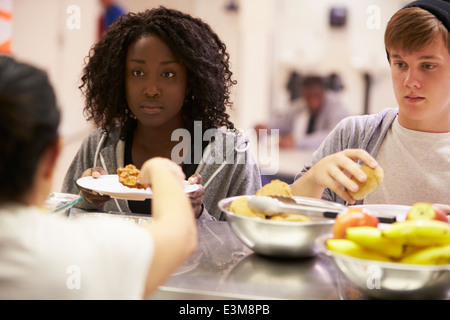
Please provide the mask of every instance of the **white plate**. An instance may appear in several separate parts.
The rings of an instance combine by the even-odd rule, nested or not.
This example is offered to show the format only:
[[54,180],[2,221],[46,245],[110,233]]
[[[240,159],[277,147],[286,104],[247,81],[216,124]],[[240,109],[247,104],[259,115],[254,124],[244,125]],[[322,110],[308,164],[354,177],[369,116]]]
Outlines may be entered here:
[[[96,179],[95,180],[92,176],[80,178],[76,181],[79,186],[83,188],[95,191],[103,195],[107,195],[113,198],[129,200],[143,201],[143,200],[152,198],[152,192],[150,188],[144,189],[130,188],[125,186],[119,182],[117,175],[103,175]],[[196,184],[191,184],[185,180],[184,183],[186,193],[190,193],[195,191],[200,187]]]

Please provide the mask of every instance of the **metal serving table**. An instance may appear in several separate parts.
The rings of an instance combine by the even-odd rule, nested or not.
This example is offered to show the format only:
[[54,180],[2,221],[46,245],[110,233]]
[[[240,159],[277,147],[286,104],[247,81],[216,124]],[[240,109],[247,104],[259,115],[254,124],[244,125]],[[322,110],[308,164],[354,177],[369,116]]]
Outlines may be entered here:
[[234,234],[227,222],[221,221],[204,221],[198,220],[199,240],[198,249],[186,263],[154,294],[148,299],[182,299],[186,300],[209,299],[313,299],[321,300],[327,299],[340,299],[336,280],[339,276],[331,260],[327,257],[318,256],[310,258],[298,259],[276,259],[265,257],[255,253],[242,244]]
[[[197,220],[198,232],[198,248],[184,264],[153,294],[146,298],[150,300],[301,300],[359,300],[367,298],[353,285],[346,278],[338,269],[330,257],[323,255],[300,259],[278,259],[266,257],[255,253],[240,241],[226,221],[217,221]],[[148,223],[151,218],[147,215],[124,213],[116,213],[86,212],[73,207],[68,218],[75,218],[80,215],[105,215],[118,217],[137,224]]]

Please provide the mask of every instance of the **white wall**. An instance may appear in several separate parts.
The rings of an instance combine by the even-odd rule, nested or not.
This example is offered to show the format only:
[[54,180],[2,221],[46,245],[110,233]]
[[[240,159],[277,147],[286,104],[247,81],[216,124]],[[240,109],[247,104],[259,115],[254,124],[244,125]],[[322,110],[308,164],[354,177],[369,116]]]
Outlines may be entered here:
[[[273,104],[275,109],[281,109],[287,105],[288,97],[285,87],[290,70],[296,70],[302,74],[313,73],[318,73],[325,76],[333,72],[337,73],[342,77],[345,89],[340,93],[342,100],[353,114],[363,113],[364,87],[363,74],[367,72],[372,76],[373,85],[370,97],[370,112],[376,112],[385,107],[394,106],[395,102],[391,87],[390,73],[384,49],[383,37],[386,24],[388,20],[399,7],[399,1],[377,0],[323,0],[319,1],[309,0],[280,0],[276,2],[279,6],[276,25],[276,72],[274,72],[274,97]],[[329,11],[332,6],[343,6],[347,8],[347,23],[345,27],[339,28],[332,28],[328,25]]]
[[[87,0],[70,1],[52,0],[15,0],[13,6],[13,53],[17,59],[32,63],[47,71],[56,90],[59,103],[63,111],[63,120],[61,131],[66,137],[76,134],[87,125],[81,113],[83,102],[77,86],[80,82],[80,77],[83,60],[95,39],[96,18],[98,7],[92,5],[93,1]],[[79,24],[71,24],[74,11],[68,11],[74,4],[80,9]]]
[[[233,92],[234,107],[230,114],[237,127],[245,130],[251,128],[254,124],[267,121],[272,111],[287,107],[287,92],[285,86],[290,71],[294,69],[302,73],[317,72],[326,75],[336,71],[344,80],[345,89],[340,95],[353,114],[361,113],[363,106],[364,83],[362,77],[363,72],[369,72],[374,80],[370,101],[371,111],[376,112],[382,108],[395,105],[383,43],[384,28],[389,18],[406,1],[397,0],[236,0],[239,6],[239,13],[226,12],[224,8],[228,0],[120,0],[120,4],[130,11],[139,11],[161,5],[181,10],[199,17],[209,23],[227,45],[231,58],[232,71],[238,83]],[[78,87],[80,75],[84,59],[96,38],[98,17],[100,10],[98,2],[91,0],[14,0],[12,30],[14,55],[20,59],[34,64],[48,71],[57,93],[58,100],[63,112],[61,131],[66,143],[55,181],[55,191],[59,190],[65,171],[82,140],[92,128],[85,120],[82,113],[83,103]],[[328,28],[328,12],[331,5],[345,5],[348,9],[347,26],[340,31]],[[76,12],[67,10],[72,6],[79,9],[79,21],[73,20]],[[379,14],[372,12],[369,8],[379,8]]]
[[[59,105],[62,111],[62,120],[60,131],[64,142],[64,146],[56,172],[53,190],[59,191],[66,171],[82,140],[92,128],[85,120],[82,113],[84,104],[78,88],[83,61],[96,37],[97,15],[99,9],[95,1],[87,0],[68,1],[56,0],[14,0],[13,7],[12,48],[13,54],[16,58],[33,64],[47,71],[55,89]],[[74,11],[69,9],[79,9],[79,15]]]

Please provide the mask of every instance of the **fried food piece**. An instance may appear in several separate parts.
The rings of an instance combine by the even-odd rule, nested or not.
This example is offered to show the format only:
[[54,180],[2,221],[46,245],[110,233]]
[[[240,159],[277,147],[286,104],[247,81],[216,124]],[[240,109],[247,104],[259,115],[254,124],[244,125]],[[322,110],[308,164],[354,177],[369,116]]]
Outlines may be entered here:
[[250,200],[246,197],[242,197],[233,201],[230,206],[230,211],[237,214],[246,216],[250,217],[254,217],[264,219],[266,218],[264,214],[253,210],[248,206],[248,200]]
[[292,196],[292,192],[291,187],[290,185],[280,180],[276,179],[265,185],[259,190],[257,191],[256,196],[267,196],[271,195],[284,196],[290,197]]
[[311,221],[309,218],[303,215],[296,214],[282,213],[280,214],[274,215],[270,217],[270,220],[289,221],[294,221],[307,222]]
[[119,180],[120,183],[127,187],[132,188],[145,189],[146,187],[140,183],[140,170],[136,168],[133,164],[129,164],[123,168],[119,168],[117,169],[117,173]]
[[353,181],[358,184],[359,188],[357,192],[352,192],[349,190],[347,190],[350,195],[356,200],[360,200],[364,199],[367,195],[378,187],[382,183],[384,175],[384,170],[380,168],[373,169],[366,165],[362,165],[361,168],[367,176],[366,182],[362,183],[356,180],[356,178],[352,177]]

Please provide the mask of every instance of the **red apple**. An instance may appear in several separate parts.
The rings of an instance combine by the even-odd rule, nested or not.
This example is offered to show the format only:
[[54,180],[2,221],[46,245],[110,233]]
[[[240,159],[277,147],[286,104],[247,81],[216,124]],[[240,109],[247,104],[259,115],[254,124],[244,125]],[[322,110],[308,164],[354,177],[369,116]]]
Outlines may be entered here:
[[445,211],[441,210],[437,207],[433,207],[432,203],[419,202],[414,204],[408,212],[405,220],[438,220],[443,221],[449,223],[447,216]]
[[377,227],[379,222],[378,218],[370,213],[367,209],[359,207],[350,207],[342,214],[338,215],[332,228],[333,238],[338,239],[345,239],[346,229],[350,227],[363,226],[368,226]]

